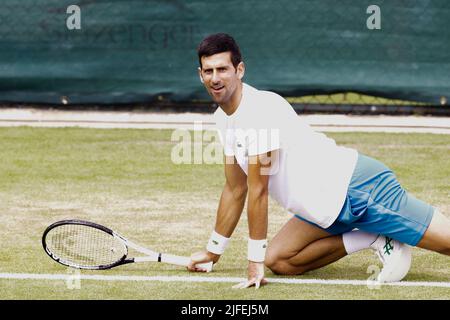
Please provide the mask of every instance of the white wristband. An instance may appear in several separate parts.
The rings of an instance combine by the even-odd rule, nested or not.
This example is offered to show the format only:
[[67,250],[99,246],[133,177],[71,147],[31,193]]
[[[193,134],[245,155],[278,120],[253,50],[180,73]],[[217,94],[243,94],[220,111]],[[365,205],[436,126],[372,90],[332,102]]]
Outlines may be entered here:
[[249,238],[248,241],[248,259],[249,261],[258,262],[264,262],[267,245],[267,239],[259,240],[254,240]]
[[225,237],[221,235],[214,231],[213,231],[207,245],[207,250],[212,253],[220,255],[223,254],[229,242],[230,238]]

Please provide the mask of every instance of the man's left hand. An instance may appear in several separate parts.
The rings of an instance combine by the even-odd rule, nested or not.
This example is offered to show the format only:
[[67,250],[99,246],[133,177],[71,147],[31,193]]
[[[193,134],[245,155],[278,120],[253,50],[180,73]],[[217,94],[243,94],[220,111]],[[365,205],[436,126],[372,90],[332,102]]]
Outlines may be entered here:
[[248,268],[248,280],[240,283],[232,287],[235,289],[239,289],[248,288],[254,285],[257,290],[261,285],[266,285],[267,281],[264,277],[264,263],[262,262],[255,262],[249,261]]

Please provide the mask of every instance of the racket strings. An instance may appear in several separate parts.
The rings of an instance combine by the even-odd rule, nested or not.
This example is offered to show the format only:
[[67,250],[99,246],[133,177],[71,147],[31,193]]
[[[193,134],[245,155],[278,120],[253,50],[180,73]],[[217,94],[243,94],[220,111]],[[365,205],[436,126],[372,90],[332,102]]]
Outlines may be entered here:
[[48,249],[60,259],[71,265],[88,268],[93,267],[111,265],[122,259],[127,253],[127,249],[122,241],[107,233],[96,228],[85,225],[68,224],[57,227],[50,231],[46,239]]

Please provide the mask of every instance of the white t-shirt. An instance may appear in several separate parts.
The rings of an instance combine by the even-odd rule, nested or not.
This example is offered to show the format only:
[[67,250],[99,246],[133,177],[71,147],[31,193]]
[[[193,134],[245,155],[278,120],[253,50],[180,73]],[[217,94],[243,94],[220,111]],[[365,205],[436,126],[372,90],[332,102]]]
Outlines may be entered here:
[[215,112],[214,116],[221,141],[224,147],[224,153],[228,156],[235,156],[238,163],[245,173],[248,174],[248,156],[257,155],[278,149],[278,159],[272,159],[272,165],[269,181],[269,195],[290,212],[319,225],[324,228],[328,227],[336,220],[344,203],[351,178],[359,155],[356,150],[336,145],[335,141],[321,133],[316,132],[298,116],[290,104],[282,97],[272,92],[258,90],[244,83],[242,97],[240,104],[234,113],[229,116],[219,107]]

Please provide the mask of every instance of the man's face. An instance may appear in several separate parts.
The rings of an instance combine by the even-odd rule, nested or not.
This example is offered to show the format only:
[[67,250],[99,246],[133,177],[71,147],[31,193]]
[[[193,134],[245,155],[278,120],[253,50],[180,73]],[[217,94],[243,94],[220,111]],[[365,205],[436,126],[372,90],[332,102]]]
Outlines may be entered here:
[[231,52],[223,52],[207,57],[205,56],[201,58],[202,66],[199,70],[199,74],[203,82],[205,87],[212,98],[215,102],[221,105],[225,105],[229,102],[233,95],[244,74],[244,65],[242,62],[235,68],[232,63],[231,58]]

